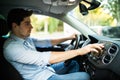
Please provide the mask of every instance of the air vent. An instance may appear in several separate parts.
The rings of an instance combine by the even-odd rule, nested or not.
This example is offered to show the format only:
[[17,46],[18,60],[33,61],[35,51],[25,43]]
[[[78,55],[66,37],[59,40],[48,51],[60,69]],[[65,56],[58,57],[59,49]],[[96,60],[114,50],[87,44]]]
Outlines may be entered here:
[[113,46],[112,44],[108,51],[109,54],[114,55],[117,53],[117,47],[114,43]]
[[118,49],[117,45],[113,44],[112,43],[109,47],[109,48],[106,54],[103,58],[102,61],[104,64],[108,64],[112,62],[112,61],[115,57],[118,51]]
[[112,57],[109,55],[107,55],[103,57],[103,61],[101,61],[105,64],[107,64],[111,62]]

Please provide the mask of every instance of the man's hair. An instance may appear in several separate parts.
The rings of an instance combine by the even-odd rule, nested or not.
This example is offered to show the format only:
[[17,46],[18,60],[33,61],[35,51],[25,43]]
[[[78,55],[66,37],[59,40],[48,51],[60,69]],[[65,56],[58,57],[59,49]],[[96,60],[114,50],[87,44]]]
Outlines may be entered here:
[[33,11],[31,9],[30,11],[22,9],[23,8],[17,8],[10,10],[7,17],[7,23],[10,30],[12,29],[12,24],[13,22],[17,24],[18,25],[20,25],[21,21],[23,21],[23,19],[32,15]]

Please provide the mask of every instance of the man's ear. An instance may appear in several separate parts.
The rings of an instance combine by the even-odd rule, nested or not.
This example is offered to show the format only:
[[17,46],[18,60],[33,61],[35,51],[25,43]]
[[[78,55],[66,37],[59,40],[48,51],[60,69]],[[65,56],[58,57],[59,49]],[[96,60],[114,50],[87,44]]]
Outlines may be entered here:
[[17,27],[17,24],[16,23],[12,23],[12,27],[15,28]]

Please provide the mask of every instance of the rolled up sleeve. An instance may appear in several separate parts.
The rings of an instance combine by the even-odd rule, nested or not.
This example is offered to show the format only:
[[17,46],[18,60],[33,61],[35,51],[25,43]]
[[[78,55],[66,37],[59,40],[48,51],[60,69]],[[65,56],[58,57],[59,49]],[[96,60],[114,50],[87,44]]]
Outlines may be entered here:
[[51,47],[52,45],[50,40],[44,40],[32,39],[36,47]]

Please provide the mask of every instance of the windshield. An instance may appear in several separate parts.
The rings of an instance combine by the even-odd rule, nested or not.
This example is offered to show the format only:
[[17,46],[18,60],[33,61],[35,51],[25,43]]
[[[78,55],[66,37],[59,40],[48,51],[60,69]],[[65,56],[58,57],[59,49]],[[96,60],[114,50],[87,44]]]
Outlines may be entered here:
[[[101,1],[101,6],[100,6],[97,8],[93,10],[89,10],[87,15],[83,15],[80,10],[79,5],[74,9],[67,14],[70,14],[70,16],[74,17],[81,22],[85,24],[84,26],[82,24],[82,30],[80,26],[77,26],[75,25],[79,23],[77,22],[73,20],[72,20],[71,24],[77,27],[76,30],[73,28],[73,26],[68,25],[68,24],[61,20],[61,21],[56,18],[50,17],[51,16],[39,15],[35,15],[35,13],[32,17],[32,25],[34,26],[33,33],[35,34],[30,35],[34,37],[36,36],[38,37],[40,35],[47,38],[57,38],[62,36],[66,36],[72,34],[72,33],[76,33],[80,34],[81,32],[84,33],[87,31],[82,32],[83,27],[88,26],[86,27],[88,27],[93,31],[99,35],[108,36],[106,37],[115,38],[120,38],[120,28],[119,24],[120,22],[118,17],[120,16],[118,15],[120,11],[114,12],[114,10],[111,10],[110,6],[114,6],[108,2],[110,1],[105,0]],[[115,8],[116,11],[120,7],[116,7],[118,8]],[[81,31],[77,31],[80,27]],[[118,14],[113,14],[113,13],[117,13]],[[108,4],[109,6],[109,7],[107,6]],[[114,3],[114,0],[113,1]]]
[[117,10],[120,9],[120,8],[117,4],[117,0],[113,0],[111,4],[110,1],[112,0],[101,0],[101,6],[93,10],[89,10],[87,15],[83,15],[80,13],[79,4],[72,12],[73,16],[74,16],[84,23],[90,27],[88,28],[90,28],[98,34],[101,35],[106,36],[112,38],[120,38],[120,32],[119,34],[120,30],[120,25],[119,27],[120,23],[119,16],[118,14],[120,14],[120,11]]

